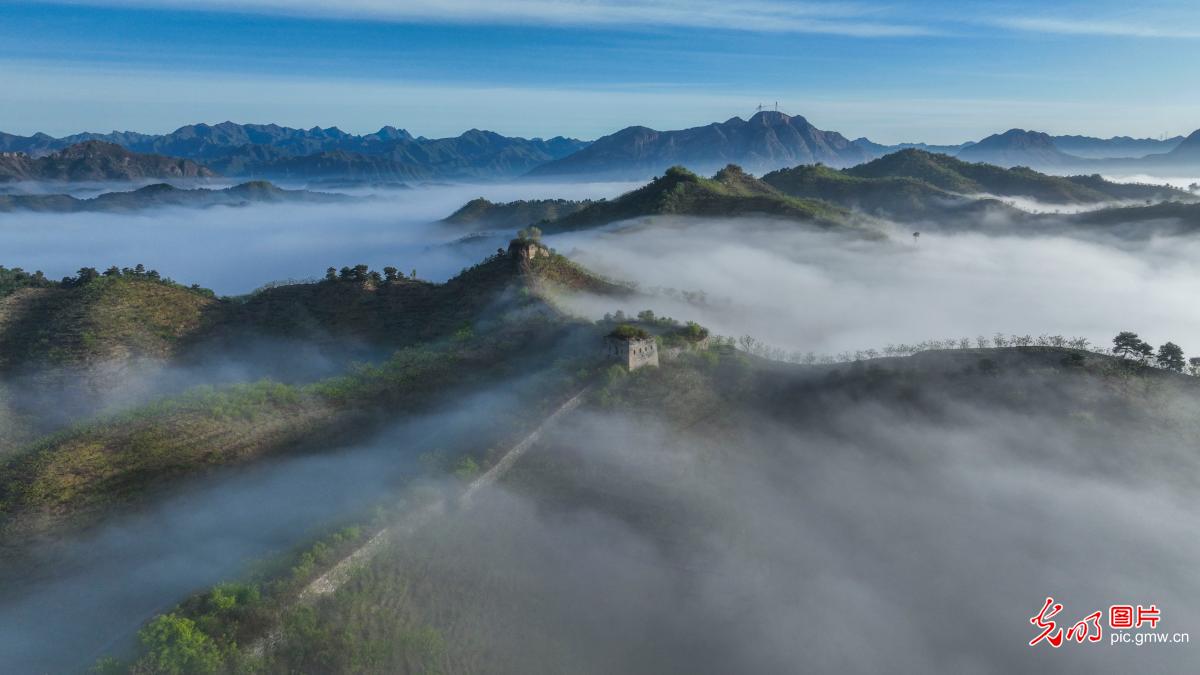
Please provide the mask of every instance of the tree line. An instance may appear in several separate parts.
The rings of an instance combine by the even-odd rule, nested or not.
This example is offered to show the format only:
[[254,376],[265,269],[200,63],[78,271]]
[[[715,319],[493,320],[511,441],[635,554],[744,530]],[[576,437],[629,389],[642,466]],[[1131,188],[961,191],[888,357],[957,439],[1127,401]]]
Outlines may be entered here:
[[365,264],[359,264],[352,267],[344,266],[340,270],[333,267],[327,268],[324,280],[328,282],[372,283],[377,284],[388,282],[394,282],[408,279],[417,280],[417,269],[412,269],[410,274],[407,278],[394,266],[383,267],[382,273],[372,270]]
[[210,296],[214,293],[195,284],[187,288],[162,275],[156,270],[147,268],[142,264],[138,264],[133,267],[125,267],[111,266],[102,272],[93,267],[82,267],[74,276],[67,276],[56,282],[50,279],[41,271],[27,272],[21,268],[6,268],[0,265],[0,298],[21,288],[51,288],[55,287],[68,289],[84,287],[99,279],[131,279],[152,281],[182,288]]
[[1112,352],[1124,359],[1132,359],[1145,364],[1152,363],[1161,368],[1177,372],[1184,372],[1187,368],[1194,374],[1200,374],[1200,357],[1185,359],[1184,351],[1179,345],[1169,341],[1160,346],[1156,352],[1152,346],[1141,339],[1138,334],[1130,331],[1121,331],[1113,340]]
[[841,352],[835,355],[819,355],[814,352],[790,351],[769,345],[747,334],[740,337],[715,336],[712,343],[716,346],[729,346],[765,359],[809,365],[845,363],[885,357],[901,357],[932,350],[1004,348],[1009,347],[1056,347],[1103,354],[1111,354],[1143,364],[1177,372],[1200,375],[1200,357],[1185,358],[1184,350],[1173,342],[1168,341],[1156,350],[1131,331],[1122,331],[1114,338],[1111,350],[1093,344],[1086,338],[1044,334],[1039,336],[996,333],[990,337],[984,336],[928,340],[913,344],[890,344],[881,349],[870,349]]

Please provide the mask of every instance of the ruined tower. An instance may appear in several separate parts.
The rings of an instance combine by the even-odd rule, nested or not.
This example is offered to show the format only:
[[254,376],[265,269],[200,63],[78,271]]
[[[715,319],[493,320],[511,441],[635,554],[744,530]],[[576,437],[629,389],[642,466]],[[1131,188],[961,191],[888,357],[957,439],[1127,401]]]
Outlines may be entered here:
[[659,366],[658,346],[655,339],[639,329],[632,329],[627,326],[620,326],[604,338],[606,357],[619,363],[632,371],[645,366]]

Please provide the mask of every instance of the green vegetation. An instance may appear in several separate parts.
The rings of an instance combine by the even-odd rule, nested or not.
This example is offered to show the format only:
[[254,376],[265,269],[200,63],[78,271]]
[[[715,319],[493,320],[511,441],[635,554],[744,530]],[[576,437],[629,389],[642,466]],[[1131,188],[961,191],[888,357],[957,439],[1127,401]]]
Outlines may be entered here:
[[599,201],[576,213],[546,224],[546,232],[559,232],[589,228],[623,220],[658,215],[729,217],[733,216],[762,215],[805,221],[828,227],[847,224],[849,214],[841,208],[819,201],[790,197],[746,174],[739,167],[729,166],[710,179],[700,177],[685,168],[677,166],[667,170],[665,174],[646,185],[610,201]]
[[491,346],[469,345],[454,349],[406,348],[381,365],[363,365],[348,374],[299,387],[266,381],[217,389],[202,387],[111,418],[81,425],[52,436],[0,463],[0,535],[44,528],[99,513],[108,506],[140,498],[150,486],[222,466],[244,463],[275,451],[301,452],[323,442],[331,443],[363,425],[371,410],[408,410],[468,378],[478,378],[503,364],[502,350],[518,348],[516,341],[499,341]]
[[775,171],[763,176],[762,181],[787,195],[812,199],[820,199],[849,208],[858,209],[874,215],[907,218],[917,218],[942,214],[949,209],[966,205],[966,200],[952,192],[915,177],[901,176],[864,177],[818,165],[802,165],[794,168]]
[[494,203],[482,198],[472,200],[441,222],[451,225],[468,227],[474,230],[484,229],[513,230],[535,224],[541,224],[573,214],[590,206],[593,202],[589,200],[580,201],[559,199],[543,200],[522,200],[505,203]]
[[139,266],[131,269],[112,268],[102,273],[92,268],[84,268],[75,276],[53,285],[39,283],[22,292],[0,298],[0,369],[37,364],[74,364],[139,356],[162,357],[174,354],[182,339],[207,325],[214,319],[217,302],[210,291],[196,287],[185,287]]
[[24,288],[48,288],[54,286],[54,282],[47,279],[41,271],[27,272],[21,268],[6,268],[0,264],[0,299]]
[[645,339],[651,336],[645,329],[629,324],[618,324],[608,335],[608,337],[627,340],[634,339]]
[[[336,529],[304,547],[260,562],[244,581],[222,583],[188,598],[170,611],[155,617],[139,632],[140,652],[131,664],[110,657],[102,658],[92,670],[97,673],[184,673],[259,672],[262,663],[243,649],[275,627],[295,603],[299,593],[328,567],[351,552],[368,538],[368,529],[355,525]],[[381,514],[373,527],[377,530]]]
[[1200,365],[1194,357],[1190,362],[1185,358],[1183,349],[1178,345],[1169,341],[1159,347],[1157,354],[1151,345],[1141,340],[1136,333],[1129,331],[1121,331],[1113,340],[1112,353],[1124,358],[1131,358],[1140,363],[1146,364],[1150,363],[1152,358],[1154,364],[1163,369],[1182,373],[1189,364],[1193,366]]
[[1162,186],[1111,183],[1097,176],[1060,177],[1043,174],[1025,167],[1006,169],[989,164],[965,162],[949,156],[915,149],[905,149],[845,170],[841,173],[854,177],[872,179],[903,178],[915,179],[935,188],[962,195],[985,193],[1003,196],[1024,197],[1050,203],[1095,203],[1114,200],[1138,199],[1143,200],[1188,197],[1184,191]]
[[[220,388],[202,387],[114,416],[80,424],[11,454],[0,465],[0,537],[15,537],[101,516],[112,505],[139,500],[149,487],[220,467],[244,463],[276,452],[303,452],[371,427],[373,415],[411,410],[449,392],[455,386],[508,372],[514,361],[572,329],[572,324],[543,300],[547,287],[612,292],[620,290],[556,255],[542,256],[525,268],[509,255],[496,255],[442,285],[408,281],[387,283],[374,292],[341,280],[269,289],[241,303],[220,303],[224,324],[244,317],[242,326],[281,315],[278,295],[290,295],[305,307],[304,320],[365,335],[382,334],[417,341],[425,335],[449,340],[402,348],[384,363],[359,365],[346,374],[305,385],[289,385],[268,381]],[[195,320],[204,313],[181,302],[214,303],[210,298],[161,282],[118,275],[89,278],[69,289],[51,289],[58,294],[97,294],[97,303],[72,302],[68,308],[123,306],[122,321],[112,321],[112,311],[96,311],[113,333],[99,333],[100,343],[136,347],[158,312],[182,312]],[[158,330],[159,353],[167,353],[170,341],[187,332],[188,324],[172,313],[174,333]],[[88,325],[75,314],[66,313],[48,327]],[[144,311],[127,311],[135,300]],[[423,309],[414,301],[420,297],[428,304]],[[321,307],[330,314],[313,317]],[[130,334],[113,330],[128,325]],[[285,332],[289,326],[267,325]],[[144,305],[147,297],[160,304]],[[509,311],[493,312],[500,305]]]
[[651,310],[646,309],[638,313],[636,319],[628,318],[622,310],[604,315],[603,319],[597,322],[602,327],[613,326],[609,335],[623,339],[655,337],[663,347],[684,347],[694,345],[709,337],[708,329],[694,322],[681,323],[670,317],[659,317]]

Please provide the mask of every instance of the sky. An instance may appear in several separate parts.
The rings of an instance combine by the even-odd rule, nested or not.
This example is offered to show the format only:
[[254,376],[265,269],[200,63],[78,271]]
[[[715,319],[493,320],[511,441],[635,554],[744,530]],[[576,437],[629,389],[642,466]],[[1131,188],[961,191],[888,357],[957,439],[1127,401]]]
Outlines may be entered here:
[[299,127],[328,126],[363,134],[390,124],[427,137],[453,136],[473,127],[526,137],[563,135],[591,139],[635,123],[661,129],[684,128],[751,114],[759,103],[804,116],[819,127],[880,142],[955,143],[1016,127],[1061,134],[1158,136],[1190,133],[1200,126],[1200,90],[1191,85],[1200,56],[1200,4],[1167,0],[1134,4],[1110,0],[1047,2],[1040,0],[795,2],[784,0],[648,0],[103,0],[0,2],[0,131],[20,134],[123,130],[163,133],[194,122],[271,122]]

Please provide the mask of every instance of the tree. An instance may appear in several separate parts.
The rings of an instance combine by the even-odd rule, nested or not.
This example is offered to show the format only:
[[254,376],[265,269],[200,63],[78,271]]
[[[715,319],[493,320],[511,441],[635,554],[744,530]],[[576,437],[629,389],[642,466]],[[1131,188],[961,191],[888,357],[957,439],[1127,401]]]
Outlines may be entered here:
[[542,236],[542,230],[534,225],[529,227],[518,230],[517,235],[519,241],[524,242],[539,242]]
[[1159,347],[1156,360],[1160,367],[1177,372],[1182,372],[1186,363],[1184,358],[1184,354],[1182,348],[1172,342],[1168,342]]
[[655,313],[651,310],[647,309],[642,311],[638,313],[638,320],[645,323],[653,323],[655,320]]
[[1137,357],[1143,362],[1148,361],[1154,354],[1154,349],[1148,343],[1142,342],[1137,349]]
[[1136,333],[1128,331],[1121,331],[1113,340],[1114,346],[1112,350],[1113,353],[1123,357],[1134,355],[1140,355],[1148,345],[1141,340]]
[[147,652],[143,659],[153,672],[175,675],[186,673],[214,673],[221,667],[222,661],[219,649],[209,636],[200,630],[192,620],[172,613],[159,616],[139,632],[139,638]]
[[763,346],[759,343],[757,339],[749,335],[742,335],[738,340],[738,344],[744,352],[755,354]]
[[1200,375],[1200,357],[1191,357],[1188,362],[1193,375]]
[[397,268],[393,266],[388,266],[383,269],[385,279],[390,282],[395,281],[398,279],[399,272]]
[[338,277],[337,275],[337,271],[334,267],[330,267],[326,269],[325,280],[328,281],[336,281]]

